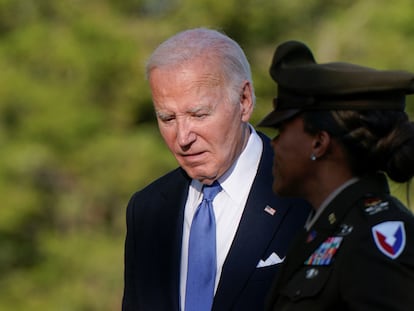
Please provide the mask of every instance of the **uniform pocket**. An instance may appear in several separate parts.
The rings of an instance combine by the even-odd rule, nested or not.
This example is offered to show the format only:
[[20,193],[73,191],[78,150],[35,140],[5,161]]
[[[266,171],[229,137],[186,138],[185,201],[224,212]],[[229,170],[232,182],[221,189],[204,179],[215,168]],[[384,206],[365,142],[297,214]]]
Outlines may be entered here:
[[332,267],[330,266],[304,266],[301,270],[294,274],[294,276],[288,281],[287,285],[282,288],[281,293],[284,296],[288,297],[290,300],[295,301],[315,296],[320,293],[329,278]]

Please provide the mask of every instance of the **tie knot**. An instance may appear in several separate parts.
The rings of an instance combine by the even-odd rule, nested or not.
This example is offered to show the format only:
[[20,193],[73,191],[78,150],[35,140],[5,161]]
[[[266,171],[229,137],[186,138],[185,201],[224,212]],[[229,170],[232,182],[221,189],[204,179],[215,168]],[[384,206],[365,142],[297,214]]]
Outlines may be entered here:
[[203,188],[203,200],[212,201],[213,201],[215,197],[222,189],[222,188],[218,182],[217,181],[213,181],[215,182],[211,185],[205,185]]

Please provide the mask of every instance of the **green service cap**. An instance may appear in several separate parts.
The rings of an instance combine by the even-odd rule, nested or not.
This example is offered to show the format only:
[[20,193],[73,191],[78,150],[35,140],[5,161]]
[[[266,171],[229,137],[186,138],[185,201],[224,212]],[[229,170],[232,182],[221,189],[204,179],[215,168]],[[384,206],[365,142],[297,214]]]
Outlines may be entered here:
[[414,93],[414,74],[406,71],[398,71],[378,70],[349,63],[340,62],[317,64],[310,49],[303,42],[293,41],[288,41],[278,46],[275,52],[270,69],[270,75],[277,84],[278,88],[278,94],[273,103],[274,109],[257,126],[276,127],[283,121],[292,117],[302,111],[317,110],[404,110],[406,94]]

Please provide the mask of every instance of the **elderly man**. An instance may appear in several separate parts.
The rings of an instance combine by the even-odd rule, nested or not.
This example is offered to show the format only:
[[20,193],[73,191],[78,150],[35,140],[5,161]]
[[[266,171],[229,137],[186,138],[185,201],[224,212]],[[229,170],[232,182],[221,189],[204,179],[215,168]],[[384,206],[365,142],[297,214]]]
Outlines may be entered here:
[[160,45],[151,56],[147,65],[147,73],[160,132],[165,142],[180,166],[133,195],[127,209],[127,232],[125,250],[125,285],[122,310],[172,311],[177,310],[261,310],[264,306],[264,297],[285,255],[291,238],[303,226],[309,207],[301,201],[279,198],[272,193],[272,152],[269,139],[256,131],[249,123],[255,100],[249,64],[243,51],[236,42],[219,32],[202,28],[181,32]]

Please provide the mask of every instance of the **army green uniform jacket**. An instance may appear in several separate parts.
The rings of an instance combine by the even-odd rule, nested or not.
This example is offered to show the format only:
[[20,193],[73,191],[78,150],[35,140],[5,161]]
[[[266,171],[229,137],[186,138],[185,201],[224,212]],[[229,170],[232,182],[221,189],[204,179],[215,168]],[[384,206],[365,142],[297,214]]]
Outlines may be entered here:
[[310,229],[299,234],[289,251],[279,276],[268,297],[267,310],[278,311],[299,311],[326,310],[379,311],[383,310],[396,311],[414,311],[414,216],[395,198],[390,196],[387,181],[384,175],[378,174],[360,180],[346,188],[330,202],[317,221]]

